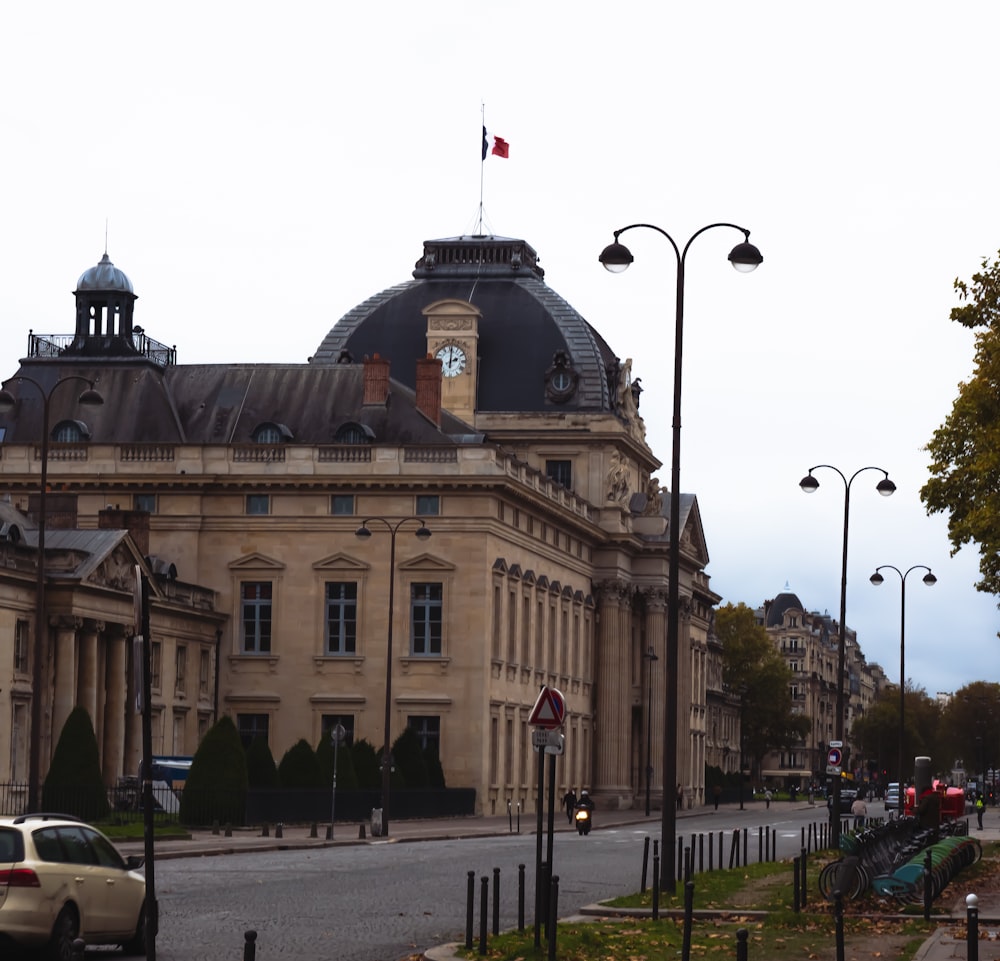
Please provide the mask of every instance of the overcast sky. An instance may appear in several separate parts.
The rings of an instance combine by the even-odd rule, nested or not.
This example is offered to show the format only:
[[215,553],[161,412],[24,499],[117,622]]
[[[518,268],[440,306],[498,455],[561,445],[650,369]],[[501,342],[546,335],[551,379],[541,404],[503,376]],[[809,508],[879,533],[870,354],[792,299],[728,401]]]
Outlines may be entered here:
[[[839,613],[844,484],[830,469],[816,472],[822,487],[808,498],[797,483],[814,464],[832,464],[848,476],[868,464],[887,469],[899,490],[887,500],[874,493],[880,473],[865,471],[852,484],[847,618],[868,658],[899,680],[900,583],[892,571],[878,590],[867,581],[877,564],[932,566],[939,583],[929,590],[912,573],[906,591],[906,676],[932,694],[1000,676],[997,599],[974,591],[979,558],[974,546],[950,558],[944,517],[927,517],[918,498],[929,459],[923,448],[972,370],[973,335],[948,319],[955,277],[967,278],[1000,248],[995,96],[1000,7],[994,2],[703,3],[457,2],[179,2],[157,5],[108,1],[7,5],[0,17],[0,125],[4,146],[0,234],[4,321],[0,368],[8,377],[26,351],[28,333],[71,333],[76,278],[107,250],[139,294],[135,318],[154,339],[177,347],[180,363],[305,362],[338,318],[373,293],[408,279],[425,240],[477,230],[482,176],[484,232],[525,239],[538,250],[548,283],[588,319],[641,379],[647,435],[669,482],[675,259],[667,241],[647,229],[625,235],[636,263],[621,277],[604,272],[596,259],[616,228],[642,221],[667,229],[681,247],[703,225],[723,220],[747,226],[766,261],[753,275],[737,275],[725,258],[741,234],[720,227],[696,239],[687,258],[681,488],[699,497],[711,560],[712,586],[725,600],[757,606],[789,585],[809,609]],[[510,158],[479,160],[482,105],[489,129],[509,142]]]

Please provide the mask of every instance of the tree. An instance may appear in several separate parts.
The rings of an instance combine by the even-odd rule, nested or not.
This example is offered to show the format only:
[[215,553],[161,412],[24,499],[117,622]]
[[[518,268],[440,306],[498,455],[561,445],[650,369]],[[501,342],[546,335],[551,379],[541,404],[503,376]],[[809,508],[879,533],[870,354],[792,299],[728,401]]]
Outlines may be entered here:
[[279,784],[284,788],[311,788],[325,786],[320,777],[320,768],[315,752],[306,739],[301,739],[284,754],[278,766]]
[[955,762],[961,761],[967,775],[978,779],[983,770],[997,769],[1000,764],[998,726],[1000,722],[1000,683],[979,681],[971,683],[955,692],[942,712],[942,739],[947,755],[948,768]]
[[741,743],[744,760],[749,759],[757,769],[770,750],[789,750],[799,746],[811,729],[811,720],[803,714],[793,714],[790,687],[793,676],[764,628],[758,624],[753,610],[741,602],[737,605],[727,604],[716,611],[715,632],[723,647],[723,686],[732,693],[739,695],[741,707]]
[[392,747],[392,754],[397,772],[401,775],[403,783],[406,787],[417,788],[427,787],[429,782],[428,770],[420,740],[413,728],[407,726],[397,738]]
[[63,812],[88,821],[98,820],[107,816],[109,805],[100,765],[99,749],[90,716],[84,707],[77,706],[70,712],[60,734],[42,790],[42,805],[44,810]]
[[929,466],[930,478],[921,490],[920,496],[929,514],[940,512],[949,514],[948,529],[953,555],[964,545],[974,542],[979,546],[981,580],[975,585],[979,591],[1000,594],[1000,259],[993,263],[984,258],[981,272],[973,275],[971,285],[956,278],[954,285],[963,304],[951,310],[950,319],[976,331],[974,371],[971,379],[959,385],[959,393],[944,424],[937,429],[927,447],[932,459]]
[[353,761],[359,787],[365,789],[378,789],[381,784],[381,776],[377,751],[367,739],[363,739],[356,742],[352,749]]
[[337,770],[337,787],[343,790],[356,789],[358,785],[358,780],[353,761],[351,746],[345,741],[339,745],[335,752],[329,728],[321,736],[315,752],[320,771],[321,785],[332,785],[334,760],[336,756]]
[[248,778],[245,752],[234,722],[225,714],[205,735],[194,756],[181,798],[180,815],[182,823],[194,825],[206,825],[214,822],[239,824],[243,821]]
[[278,786],[279,782],[278,771],[266,737],[260,735],[254,738],[247,750],[246,754],[248,785],[253,788],[273,788]]

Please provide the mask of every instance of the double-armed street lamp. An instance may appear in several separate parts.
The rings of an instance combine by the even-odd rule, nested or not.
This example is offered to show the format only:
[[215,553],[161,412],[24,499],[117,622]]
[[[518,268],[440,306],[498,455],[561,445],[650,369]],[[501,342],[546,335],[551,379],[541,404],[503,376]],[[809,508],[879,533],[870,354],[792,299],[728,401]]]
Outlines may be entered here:
[[676,879],[672,852],[676,843],[676,806],[667,793],[676,784],[677,752],[677,710],[679,650],[680,450],[683,328],[686,257],[692,242],[703,233],[717,227],[734,229],[744,234],[744,240],[730,251],[729,259],[735,269],[741,272],[753,272],[763,261],[762,253],[749,241],[750,231],[735,224],[722,222],[707,225],[696,231],[681,249],[668,232],[652,224],[633,224],[614,231],[614,241],[601,252],[599,260],[611,273],[621,273],[635,260],[629,249],[619,242],[619,237],[627,231],[638,228],[653,229],[668,241],[676,257],[675,339],[673,381],[672,452],[669,500],[669,522],[668,597],[665,680],[662,782],[663,788],[661,840],[661,887],[671,892],[676,891]]
[[42,415],[39,453],[40,471],[37,525],[37,554],[35,604],[34,647],[32,662],[31,734],[29,757],[28,810],[41,810],[40,782],[41,778],[42,725],[44,673],[44,653],[46,649],[47,632],[45,622],[45,582],[44,559],[45,546],[51,399],[61,386],[79,380],[87,385],[78,398],[79,405],[94,407],[102,405],[104,401],[91,379],[78,375],[68,375],[57,381],[48,389],[31,377],[18,375],[0,384],[0,414],[10,413],[18,405],[19,397],[7,390],[7,385],[15,382],[19,385],[27,384],[37,391],[42,401]]
[[898,735],[898,757],[897,778],[899,785],[898,814],[903,817],[905,795],[903,770],[904,758],[904,740],[905,726],[904,722],[905,700],[905,591],[907,575],[916,570],[927,571],[922,579],[926,586],[933,586],[938,580],[927,565],[913,565],[904,572],[892,565],[880,565],[870,577],[871,584],[878,586],[884,582],[884,577],[880,572],[885,569],[893,570],[899,575],[901,583],[900,631],[900,689]]
[[[890,496],[896,489],[896,485],[889,479],[888,472],[879,467],[867,466],[856,470],[849,479],[836,467],[828,464],[820,464],[809,469],[808,473],[798,484],[805,493],[813,493],[820,487],[819,482],[813,475],[813,471],[823,468],[833,470],[844,483],[844,501],[842,563],[839,622],[836,716],[835,732],[837,741],[843,742],[845,709],[844,682],[846,651],[846,604],[850,493],[852,482],[862,473],[869,470],[881,472],[884,476],[876,485],[877,492],[883,496]],[[841,789],[841,780],[838,776],[835,781],[833,802],[830,808],[830,820],[831,842],[835,848],[839,844],[841,813],[840,809]]]
[[383,749],[381,765],[382,784],[381,795],[381,808],[382,812],[381,831],[383,837],[389,837],[389,805],[391,774],[391,699],[393,658],[393,632],[396,536],[401,527],[410,522],[415,522],[420,526],[414,533],[419,540],[426,541],[432,534],[420,517],[406,517],[396,521],[380,517],[367,517],[355,533],[358,538],[367,539],[373,535],[368,525],[373,523],[382,525],[390,534],[389,585],[387,619],[388,617],[386,658],[384,732]]

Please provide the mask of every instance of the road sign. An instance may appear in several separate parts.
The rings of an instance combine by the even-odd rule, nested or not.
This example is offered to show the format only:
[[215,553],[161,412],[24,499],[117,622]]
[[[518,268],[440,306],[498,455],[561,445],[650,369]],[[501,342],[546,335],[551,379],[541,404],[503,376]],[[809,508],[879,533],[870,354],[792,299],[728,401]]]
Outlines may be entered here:
[[841,765],[842,758],[842,754],[840,749],[836,747],[830,747],[828,754],[828,765],[838,767]]
[[565,715],[565,700],[561,692],[552,687],[543,686],[528,718],[528,724],[550,730],[554,730],[562,725]]
[[564,752],[565,737],[560,732],[543,728],[537,728],[532,731],[532,735],[531,739],[534,750],[538,751],[543,749],[546,754],[562,755]]

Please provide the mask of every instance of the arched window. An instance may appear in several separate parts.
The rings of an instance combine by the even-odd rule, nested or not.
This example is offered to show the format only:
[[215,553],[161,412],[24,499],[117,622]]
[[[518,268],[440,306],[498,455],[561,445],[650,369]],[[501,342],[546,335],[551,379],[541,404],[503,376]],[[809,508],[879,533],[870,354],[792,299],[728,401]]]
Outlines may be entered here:
[[58,423],[53,429],[51,435],[52,440],[59,443],[78,443],[90,439],[90,431],[86,424],[81,421],[67,420]]
[[292,437],[291,431],[286,426],[270,422],[266,422],[257,426],[252,433],[252,438],[255,443],[266,445],[273,445],[287,443]]
[[340,444],[359,445],[368,444],[374,438],[374,434],[370,429],[356,423],[348,423],[341,426],[337,431],[335,437],[335,441]]

